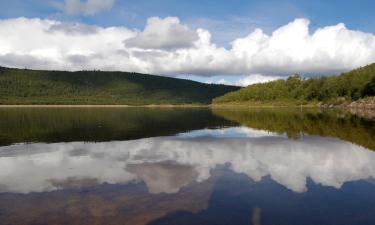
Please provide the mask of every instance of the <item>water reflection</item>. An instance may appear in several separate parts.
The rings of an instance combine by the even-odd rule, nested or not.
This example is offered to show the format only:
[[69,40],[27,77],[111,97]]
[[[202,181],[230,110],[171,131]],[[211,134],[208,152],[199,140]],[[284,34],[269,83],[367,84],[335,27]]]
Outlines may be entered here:
[[0,146],[17,143],[34,142],[48,142],[46,143],[83,141],[98,142],[118,140],[129,140],[148,137],[173,135],[177,133],[191,130],[202,129],[208,127],[229,126],[235,124],[226,119],[213,115],[210,109],[204,108],[181,108],[177,109],[165,108],[56,108],[0,108]]
[[317,110],[252,110],[214,109],[213,113],[208,109],[73,109],[12,109],[0,110],[0,224],[114,224],[148,225],[169,224],[224,224],[333,225],[373,225],[375,220],[375,154],[374,121],[340,112],[324,112]]
[[316,109],[230,109],[216,108],[212,109],[204,108],[182,108],[178,109],[164,108],[66,108],[59,109],[48,108],[0,108],[0,146],[10,145],[15,143],[44,142],[50,143],[86,141],[96,142],[130,140],[142,138],[173,135],[183,132],[198,130],[208,128],[218,128],[243,125],[251,129],[262,130],[266,132],[274,132],[278,134],[285,134],[290,138],[297,139],[303,134],[335,137],[375,150],[375,122],[374,117],[359,117],[344,111],[323,111]]
[[[264,177],[269,176],[278,183],[295,192],[301,193],[307,191],[306,182],[307,178],[311,178],[315,183],[333,187],[340,188],[345,182],[371,178],[375,175],[375,153],[364,148],[347,142],[336,139],[313,136],[306,136],[297,140],[293,140],[271,133],[241,127],[218,130],[202,130],[170,137],[150,138],[130,141],[97,143],[84,143],[80,142],[72,143],[38,144],[14,145],[0,148],[0,163],[2,167],[0,174],[0,184],[2,192],[17,192],[24,193],[57,190],[65,187],[105,183],[113,184],[118,183],[124,184],[136,180],[143,180],[151,193],[176,193],[184,186],[194,181],[199,182],[209,179],[211,175],[210,171],[219,166],[226,165],[234,172],[245,174],[254,181],[259,181]],[[232,135],[223,137],[227,133]]]
[[220,116],[230,121],[255,129],[264,130],[281,134],[285,134],[290,138],[297,139],[304,134],[315,135],[340,138],[340,139],[352,142],[370,149],[375,150],[375,116],[367,117],[365,113],[363,117],[359,117],[346,111],[333,110],[307,109],[285,108],[244,109],[238,108],[231,109],[225,108],[214,108],[213,112],[216,116]]

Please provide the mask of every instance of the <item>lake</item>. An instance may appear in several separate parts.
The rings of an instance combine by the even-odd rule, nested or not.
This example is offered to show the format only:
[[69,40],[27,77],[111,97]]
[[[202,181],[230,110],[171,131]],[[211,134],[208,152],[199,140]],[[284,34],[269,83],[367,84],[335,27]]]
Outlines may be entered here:
[[345,111],[306,109],[156,108],[0,108],[0,224],[16,225],[21,224],[129,224],[133,225],[186,224],[225,225],[229,224],[278,225],[352,225],[375,225],[375,120],[351,114]]

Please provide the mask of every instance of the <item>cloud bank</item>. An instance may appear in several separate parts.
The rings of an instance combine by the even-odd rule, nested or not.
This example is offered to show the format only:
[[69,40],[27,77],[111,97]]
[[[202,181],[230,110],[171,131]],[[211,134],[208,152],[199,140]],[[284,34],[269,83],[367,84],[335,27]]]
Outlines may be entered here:
[[[366,65],[375,62],[375,35],[346,28],[344,24],[322,27],[314,31],[309,30],[309,19],[297,19],[277,29],[272,34],[266,34],[260,29],[254,30],[244,37],[239,37],[232,42],[229,48],[220,47],[211,41],[211,34],[208,30],[200,29],[192,29],[175,17],[160,18],[154,17],[149,19],[144,29],[140,31],[122,27],[103,27],[74,23],[67,23],[53,20],[20,18],[0,20],[0,62],[2,66],[38,69],[73,70],[91,69],[127,71],[174,76],[184,74],[190,74],[206,76],[223,75],[236,75],[265,74],[271,76],[282,76],[298,73],[310,75],[318,75],[339,72]],[[102,1],[90,0],[84,3],[76,0],[66,1],[67,10],[73,13],[82,13],[91,14],[110,7],[113,1]],[[245,79],[242,83],[252,83]]]

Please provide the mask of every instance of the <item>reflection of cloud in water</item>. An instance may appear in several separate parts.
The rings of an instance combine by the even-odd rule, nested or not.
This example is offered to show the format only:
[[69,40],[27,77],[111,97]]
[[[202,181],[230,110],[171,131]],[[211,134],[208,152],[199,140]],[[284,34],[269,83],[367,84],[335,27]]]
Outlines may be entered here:
[[[329,138],[307,137],[297,140],[290,140],[284,137],[272,136],[267,136],[252,138],[215,138],[204,136],[203,137],[187,138],[174,137],[154,138],[120,142],[94,143],[83,143],[33,144],[8,146],[0,148],[0,185],[1,191],[18,192],[24,193],[46,191],[67,187],[96,183],[125,183],[136,180],[144,180],[151,193],[173,193],[193,181],[203,181],[210,177],[210,170],[219,165],[230,163],[230,168],[237,173],[243,173],[257,181],[269,174],[273,180],[296,192],[306,191],[306,178],[310,177],[314,182],[338,188],[345,182],[361,179],[366,179],[375,175],[375,153],[350,143]],[[75,184],[66,184],[73,181]]]
[[196,130],[178,134],[179,135],[176,136],[185,138],[202,137],[236,137],[238,138],[243,137],[250,137],[254,138],[258,137],[281,136],[277,134],[273,132],[272,132],[245,127],[229,127],[231,128],[213,129],[206,129]]

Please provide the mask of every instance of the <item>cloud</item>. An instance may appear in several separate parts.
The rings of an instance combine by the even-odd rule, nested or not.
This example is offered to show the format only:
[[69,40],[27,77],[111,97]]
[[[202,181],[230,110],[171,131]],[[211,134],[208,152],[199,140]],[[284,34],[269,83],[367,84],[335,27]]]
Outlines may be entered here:
[[[346,182],[374,178],[375,174],[375,152],[338,139],[306,136],[302,139],[295,140],[289,139],[285,136],[247,128],[240,127],[217,130],[199,130],[192,134],[188,133],[175,137],[163,137],[126,141],[118,141],[102,143],[85,143],[81,142],[48,144],[38,143],[0,147],[0,163],[3,167],[0,171],[0,192],[8,192],[23,193],[48,191],[61,189],[65,187],[102,183],[123,184],[140,180],[144,181],[152,193],[176,193],[183,187],[194,181],[200,182],[210,178],[212,170],[223,165],[230,165],[229,169],[237,173],[244,174],[255,181],[259,181],[264,177],[268,176],[276,182],[295,192],[302,192],[307,191],[306,183],[308,178],[320,185],[339,188]],[[239,134],[230,136],[234,133]]]
[[253,84],[259,83],[263,83],[279,79],[283,79],[282,78],[281,76],[269,76],[258,74],[252,74],[240,79],[241,80],[236,81],[235,85],[242,86],[247,86]]
[[98,27],[92,25],[88,25],[77,23],[54,23],[49,27],[48,31],[53,32],[62,32],[67,34],[68,35],[76,35],[93,34],[97,33],[99,31]]
[[[133,71],[139,68],[132,68],[136,63],[129,59],[130,56],[124,47],[122,41],[127,38],[133,37],[136,33],[124,27],[109,27],[105,28],[74,23],[64,23],[52,20],[19,18],[8,20],[0,20],[0,65],[14,67],[40,69],[75,70],[90,69],[116,69]],[[73,58],[81,59],[76,61]],[[120,69],[118,65],[122,66]]]
[[163,19],[157,17],[153,17],[148,19],[147,24],[144,30],[136,35],[135,37],[125,40],[125,45],[131,47],[135,47],[145,49],[175,49],[192,47],[194,42],[198,40],[198,35],[196,31],[192,30],[187,26],[180,23],[179,19],[175,17],[167,17]]
[[281,76],[270,76],[259,74],[250,74],[252,75],[245,76],[235,81],[231,81],[227,79],[223,78],[215,82],[209,81],[206,83],[215,83],[228,85],[243,86],[243,87],[254,84],[259,83],[265,83],[271,81],[277,80],[279,79],[283,79],[283,77]]
[[77,15],[81,14],[86,15],[93,15],[102,11],[106,11],[111,9],[113,7],[114,1],[115,0],[87,0],[82,2],[81,0],[65,0],[64,4],[61,8],[68,14],[73,15]]
[[[204,29],[191,29],[175,17],[160,18],[154,17],[149,19],[143,31],[132,30],[126,27],[102,27],[76,23],[67,23],[54,20],[21,18],[0,20],[0,65],[19,68],[74,70],[91,69],[127,71],[175,76],[183,74],[190,74],[204,76],[227,75],[241,75],[256,74],[238,81],[239,86],[297,73],[305,75],[318,75],[335,73],[345,71],[375,62],[375,34],[347,29],[344,24],[340,24],[319,28],[312,33],[309,29],[309,19],[297,19],[275,30],[272,34],[267,34],[260,29],[256,29],[245,36],[234,39],[227,48],[218,46],[211,41],[211,33]],[[81,13],[83,4],[86,12],[94,12],[98,5],[94,0],[79,4]]]
[[215,42],[227,47],[230,46],[230,41],[234,40],[239,37],[246,36],[250,30],[253,30],[261,25],[263,28],[270,29],[268,24],[261,22],[264,20],[258,20],[248,17],[244,17],[231,15],[226,17],[218,18],[213,19],[213,18],[200,17],[196,18],[188,18],[187,23],[192,27],[205,29],[210,31],[213,36],[213,39]]
[[232,51],[239,59],[246,63],[246,68],[261,73],[265,73],[278,71],[282,74],[289,74],[294,72],[305,73],[324,73],[342,71],[365,65],[375,61],[375,37],[373,34],[350,30],[341,23],[334,26],[329,26],[317,29],[315,32],[310,34],[309,27],[309,20],[305,19],[297,19],[292,22],[274,31],[270,36],[257,29],[246,37],[237,39],[233,42]]

